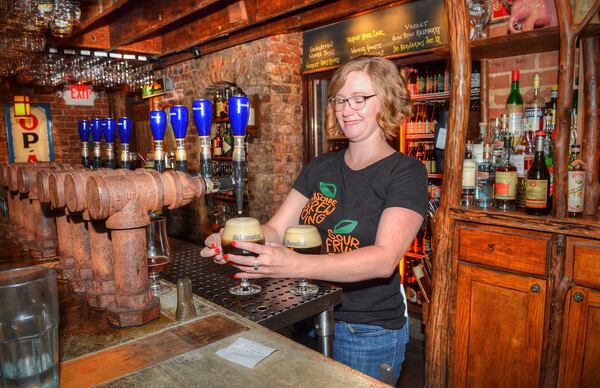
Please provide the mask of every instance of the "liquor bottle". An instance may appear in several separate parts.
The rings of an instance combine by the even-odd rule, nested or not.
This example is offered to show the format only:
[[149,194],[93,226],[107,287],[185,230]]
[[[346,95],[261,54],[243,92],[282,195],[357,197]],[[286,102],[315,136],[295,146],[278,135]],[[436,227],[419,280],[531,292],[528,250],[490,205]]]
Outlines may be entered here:
[[472,148],[473,156],[477,164],[483,162],[484,144],[486,142],[487,132],[487,123],[483,122],[479,122],[479,130],[480,130],[478,138],[474,140]]
[[543,151],[545,132],[540,130],[536,134],[536,142],[534,159],[530,169],[528,170],[527,174],[525,198],[525,211],[530,214],[540,215],[547,214],[550,209],[550,174],[545,162],[544,149]]
[[231,130],[231,126],[228,122],[225,125],[225,134],[223,137],[223,152],[224,156],[231,157],[233,153],[233,145],[234,141]]
[[[496,117],[495,122],[493,139],[492,150],[492,160],[494,164],[497,164],[502,156],[504,144],[504,135],[505,137],[503,126],[501,123],[501,117]],[[505,121],[506,116],[505,113],[502,117],[502,123],[506,122]]]
[[466,206],[474,206],[474,198],[476,183],[476,172],[476,164],[473,158],[471,141],[468,141],[465,151],[463,162],[462,187],[461,201],[461,205]]
[[536,73],[533,78],[533,95],[532,99],[527,102],[525,110],[525,117],[527,120],[527,130],[533,132],[534,136],[538,131],[543,129],[543,125],[545,105],[543,100],[540,95],[540,75]]
[[426,78],[424,72],[423,73],[422,71],[418,73],[417,78],[417,82],[418,94],[425,94],[427,91]]
[[504,210],[514,210],[516,206],[515,202],[516,198],[517,184],[517,168],[510,163],[511,147],[511,141],[509,136],[506,136],[504,140],[504,148],[502,157],[500,161],[496,166],[495,195],[495,207]]
[[520,143],[521,136],[523,135],[522,123],[523,115],[523,101],[519,87],[519,70],[513,70],[512,72],[510,92],[506,104],[506,108],[508,116],[508,131],[512,137],[512,145],[514,146]]
[[484,146],[483,158],[482,162],[477,164],[475,200],[477,206],[484,209],[493,207],[495,175],[495,166],[491,159],[491,152],[492,148],[491,144],[487,143]]
[[415,156],[419,161],[423,162],[424,158],[424,152],[423,143],[419,142],[417,146],[416,154]]
[[429,147],[429,155],[428,159],[430,167],[430,173],[435,174],[437,173],[437,168],[435,152],[435,148],[433,144],[432,143]]
[[414,96],[414,95],[418,94],[418,80],[417,69],[415,68],[409,68],[409,88],[410,94]]
[[223,94],[222,111],[221,109],[220,116],[222,118],[227,118],[228,116],[228,106],[229,102],[230,92],[229,88],[225,88]]
[[212,141],[212,149],[213,157],[215,157],[222,156],[223,152],[222,147],[223,143],[223,139],[221,135],[221,125],[219,124],[216,134]]
[[428,216],[426,222],[426,226],[423,238],[423,253],[426,254],[430,254],[432,251],[432,242],[431,220]]
[[436,75],[435,88],[435,92],[439,93],[445,91],[445,72],[441,67],[439,71]]
[[571,113],[571,117],[570,140],[570,144],[577,144],[577,132],[578,122],[577,124],[578,116],[578,77],[576,77],[574,82],[573,95],[573,99]]
[[223,104],[222,95],[220,90],[218,90],[215,94],[214,101],[213,106],[214,104],[214,116],[215,118],[219,118],[223,109]]
[[585,191],[585,164],[580,158],[580,145],[574,143],[571,147],[571,155],[568,170],[568,215],[572,217],[580,217],[583,211]]
[[547,114],[546,119],[546,137],[552,139],[556,128],[557,101],[558,93],[558,85],[553,85],[551,88],[551,94],[550,101],[546,105],[546,110]]
[[433,93],[434,91],[434,77],[432,73],[430,73],[429,68],[427,65],[425,68],[425,79],[426,89],[426,93]]

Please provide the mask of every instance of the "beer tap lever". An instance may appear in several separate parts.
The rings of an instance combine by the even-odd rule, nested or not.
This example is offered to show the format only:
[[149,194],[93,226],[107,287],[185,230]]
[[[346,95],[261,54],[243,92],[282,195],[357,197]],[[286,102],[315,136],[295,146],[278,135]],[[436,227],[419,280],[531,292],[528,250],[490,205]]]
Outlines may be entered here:
[[101,143],[103,131],[102,126],[102,119],[98,118],[93,118],[91,121],[91,128],[92,136],[94,143],[92,166],[93,169],[98,169],[102,167],[101,147]]
[[164,159],[164,153],[163,144],[166,127],[167,123],[166,118],[166,113],[161,110],[154,110],[150,112],[150,127],[153,135],[155,148],[154,151],[154,166],[156,171],[161,172],[165,172],[166,166]]
[[90,168],[91,164],[89,156],[89,150],[88,143],[91,132],[90,124],[90,120],[80,120],[78,124],[78,128],[82,150],[82,165],[86,168]]
[[116,166],[114,155],[114,146],[116,131],[116,120],[112,118],[106,118],[103,123],[103,129],[107,150],[106,149],[107,158],[105,164],[106,168],[114,169]]
[[177,105],[170,108],[170,121],[174,133],[176,144],[176,153],[175,170],[180,171],[187,172],[188,168],[187,161],[187,156],[185,148],[185,141],[188,123],[188,107],[181,105]]
[[119,137],[121,144],[120,167],[127,169],[131,168],[129,152],[129,146],[131,137],[131,133],[133,124],[131,119],[126,117],[118,118],[118,127]]
[[200,165],[199,167],[200,175],[207,180],[211,180],[213,173],[212,169],[210,139],[212,116],[212,105],[210,101],[206,99],[193,100],[192,111],[193,117],[200,143]]
[[246,168],[245,141],[246,132],[249,115],[249,100],[246,96],[240,95],[234,95],[229,98],[228,103],[228,112],[234,138],[233,157],[233,176],[237,213],[242,215],[243,211],[243,197],[244,193]]

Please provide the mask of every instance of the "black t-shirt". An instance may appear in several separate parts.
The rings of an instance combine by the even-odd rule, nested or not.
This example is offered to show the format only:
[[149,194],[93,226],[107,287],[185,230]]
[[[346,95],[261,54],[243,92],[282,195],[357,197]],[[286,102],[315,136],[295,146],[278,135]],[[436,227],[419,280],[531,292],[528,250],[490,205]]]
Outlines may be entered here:
[[[323,242],[324,253],[333,254],[346,252],[374,244],[380,218],[383,210],[389,207],[407,208],[425,217],[428,205],[427,182],[427,174],[424,165],[416,159],[397,152],[363,169],[356,171],[349,168],[344,161],[344,152],[324,154],[304,167],[294,185],[295,189],[309,199],[301,213],[300,224],[313,224],[319,229]],[[391,277],[374,279],[358,282],[337,284],[343,289],[342,304],[335,309],[335,318],[343,321],[381,326],[390,329],[402,328],[405,322],[404,312],[405,308],[400,291],[400,278],[397,269]]]

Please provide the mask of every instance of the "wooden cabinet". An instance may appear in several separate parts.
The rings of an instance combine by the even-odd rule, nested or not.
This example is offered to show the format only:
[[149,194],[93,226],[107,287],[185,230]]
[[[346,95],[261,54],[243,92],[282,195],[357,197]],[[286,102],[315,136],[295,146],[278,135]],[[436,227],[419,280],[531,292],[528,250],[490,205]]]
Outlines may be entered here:
[[561,387],[596,387],[600,381],[600,241],[575,237],[569,237],[567,241],[567,259],[566,268],[567,276],[573,279],[575,286],[569,291],[566,301],[560,369],[559,381]]
[[[458,274],[456,293],[455,328],[453,349],[454,359],[452,363],[452,387],[535,387],[539,385],[546,306],[546,295],[547,281],[543,278],[520,273],[505,272],[501,268],[485,267],[463,261],[463,255],[473,263],[485,262],[491,255],[487,244],[482,244],[480,240],[486,234],[499,234],[503,228],[477,229],[462,225],[459,229]],[[505,250],[510,248],[512,243],[518,242],[520,246],[528,246],[524,236],[512,236],[515,240],[511,242],[510,235],[505,235],[503,239],[487,237],[485,241],[489,243],[495,242]],[[541,235],[531,241],[534,245],[544,241]],[[503,267],[510,267],[510,259],[502,262]],[[513,257],[519,256],[516,251]]]

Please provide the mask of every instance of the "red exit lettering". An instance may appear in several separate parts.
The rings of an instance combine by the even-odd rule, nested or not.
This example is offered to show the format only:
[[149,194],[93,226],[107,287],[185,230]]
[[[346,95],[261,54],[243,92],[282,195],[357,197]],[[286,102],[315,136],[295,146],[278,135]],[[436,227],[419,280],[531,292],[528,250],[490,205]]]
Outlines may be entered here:
[[69,88],[71,99],[76,100],[82,100],[89,99],[92,93],[91,88],[89,85],[69,85]]

